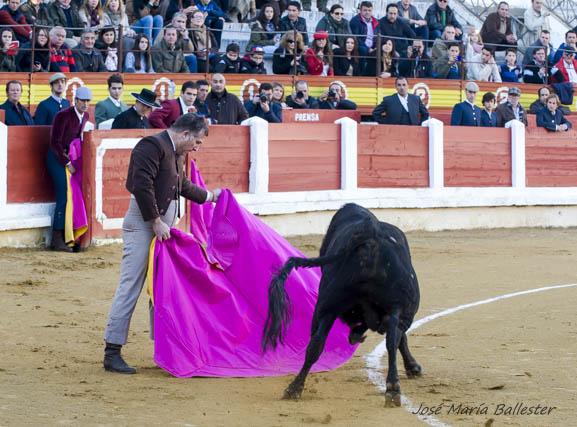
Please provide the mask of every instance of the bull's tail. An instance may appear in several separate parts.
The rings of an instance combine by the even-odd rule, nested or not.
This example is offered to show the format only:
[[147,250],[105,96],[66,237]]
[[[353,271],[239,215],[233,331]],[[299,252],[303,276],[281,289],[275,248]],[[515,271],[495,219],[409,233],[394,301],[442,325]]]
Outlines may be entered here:
[[326,256],[315,258],[305,258],[291,257],[280,270],[271,280],[268,291],[269,297],[269,308],[261,340],[261,347],[264,353],[270,348],[275,349],[278,343],[283,344],[287,328],[291,324],[292,308],[290,299],[285,287],[285,283],[293,268],[306,267],[304,268],[319,267],[334,262],[342,255],[340,254],[333,256]]

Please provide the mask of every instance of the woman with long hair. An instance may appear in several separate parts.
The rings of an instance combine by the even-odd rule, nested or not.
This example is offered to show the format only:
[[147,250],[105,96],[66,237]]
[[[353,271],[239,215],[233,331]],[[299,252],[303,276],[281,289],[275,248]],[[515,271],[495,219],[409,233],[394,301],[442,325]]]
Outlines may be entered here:
[[134,50],[127,53],[125,58],[124,67],[124,72],[131,73],[138,73],[142,74],[149,73],[154,73],[151,58],[151,51],[150,40],[146,34],[142,33],[136,35],[134,46]]
[[277,34],[279,23],[279,18],[276,14],[275,9],[272,4],[268,3],[263,6],[254,23],[251,27],[251,35],[246,51],[250,51],[252,47],[260,46],[264,49],[265,53],[273,53],[278,46],[278,42],[281,38]]
[[319,31],[319,30],[328,32],[329,36],[329,41],[331,44],[333,49],[335,49],[342,45],[346,36],[352,34],[351,28],[348,20],[344,18],[344,10],[342,5],[334,4],[326,15],[320,19],[314,31]]
[[334,75],[337,76],[360,76],[361,74],[360,70],[358,46],[356,37],[346,37],[343,45],[337,49],[335,49],[333,53]]
[[118,71],[118,43],[116,39],[116,33],[113,27],[104,27],[99,33],[98,38],[95,44],[96,49],[101,49],[104,60],[105,65],[108,71],[113,72]]
[[79,15],[83,23],[85,28],[90,28],[96,30],[104,26],[104,13],[102,8],[102,4],[100,0],[84,0],[79,10]]
[[[385,78],[395,77],[398,76],[398,68],[399,54],[395,51],[394,42],[392,39],[384,38],[381,45],[381,70],[378,77]],[[376,76],[376,71],[377,67],[376,62],[376,51],[371,54],[372,58],[368,59],[365,75],[370,76]]]
[[218,51],[218,44],[215,36],[211,31],[207,31],[207,28],[205,24],[205,15],[201,10],[196,10],[189,16],[187,26],[190,30],[190,37],[193,47],[194,54],[197,59],[197,68],[198,72],[203,73],[207,71],[206,66],[208,59]]
[[7,27],[0,28],[0,43],[1,47],[0,52],[0,72],[12,72],[16,71],[16,57],[17,49],[11,48],[11,44],[16,41],[16,37],[14,32],[11,28]]
[[307,51],[305,57],[308,73],[312,75],[323,76],[334,76],[333,67],[333,55],[332,48],[328,42],[329,34],[325,31],[316,31],[314,34],[314,39],[311,47]]
[[134,38],[136,35],[135,31],[131,29],[129,23],[124,4],[122,0],[106,0],[103,10],[104,14],[103,21],[105,26],[111,26],[115,28],[117,32],[117,39],[118,37],[118,31],[121,26],[122,28],[122,33],[123,37],[127,37]]
[[304,44],[302,34],[292,31],[284,34],[281,39],[279,48],[275,50],[273,60],[273,74],[294,74],[296,65],[296,74],[306,74],[307,70],[302,55],[304,48]]
[[272,102],[274,102],[280,104],[283,109],[289,108],[284,101],[285,99],[285,89],[283,84],[277,81],[276,81],[272,83],[273,92],[272,90]]
[[31,52],[32,46],[31,42],[22,45],[16,58],[16,66],[18,71],[23,72],[48,72],[50,67],[49,36],[48,29],[37,27],[36,30],[34,48],[34,62],[32,65],[32,57]]

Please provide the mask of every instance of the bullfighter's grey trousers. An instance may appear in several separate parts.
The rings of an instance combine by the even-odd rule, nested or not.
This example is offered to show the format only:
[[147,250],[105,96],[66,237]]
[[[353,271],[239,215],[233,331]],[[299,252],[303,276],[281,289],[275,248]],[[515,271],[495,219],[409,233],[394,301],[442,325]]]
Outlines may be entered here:
[[[109,312],[104,339],[107,343],[122,345],[126,344],[131,318],[147,276],[150,245],[155,235],[151,224],[143,220],[141,212],[135,199],[131,196],[129,208],[124,219],[122,228],[123,244],[123,252],[121,265],[120,280]],[[177,202],[173,201],[161,219],[170,226],[174,224],[176,217]],[[152,304],[149,304],[150,326],[150,336],[153,337],[153,320],[154,310]]]

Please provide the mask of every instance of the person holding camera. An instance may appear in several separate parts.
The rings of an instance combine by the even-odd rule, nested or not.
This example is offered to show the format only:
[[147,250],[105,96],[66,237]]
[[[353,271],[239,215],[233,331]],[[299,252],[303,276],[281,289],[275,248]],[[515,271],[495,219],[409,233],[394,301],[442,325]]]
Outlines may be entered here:
[[286,98],[286,102],[287,106],[296,109],[318,109],[319,105],[318,100],[313,97],[309,96],[309,90],[308,83],[303,80],[297,80],[294,85],[294,91]]
[[253,99],[245,102],[244,105],[250,117],[258,116],[270,123],[282,123],[282,108],[280,104],[272,101],[273,88],[271,84],[264,82],[259,87],[259,93],[253,97]]
[[343,87],[341,83],[337,81],[330,83],[328,90],[323,93],[319,98],[319,109],[344,110],[357,110],[357,105],[353,102],[343,98]]
[[425,52],[423,40],[416,39],[412,41],[412,45],[408,50],[409,57],[401,61],[399,65],[399,75],[410,78],[432,78],[433,74],[432,59]]

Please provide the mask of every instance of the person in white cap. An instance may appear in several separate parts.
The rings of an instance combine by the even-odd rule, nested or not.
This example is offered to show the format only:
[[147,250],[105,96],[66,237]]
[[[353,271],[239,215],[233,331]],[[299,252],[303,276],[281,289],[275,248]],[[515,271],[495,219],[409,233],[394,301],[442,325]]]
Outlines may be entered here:
[[478,85],[474,82],[467,82],[465,87],[466,93],[466,100],[454,106],[451,117],[451,126],[480,126],[481,118],[481,109],[475,105],[475,100],[479,90]]
[[53,180],[56,194],[56,205],[54,214],[52,240],[52,249],[58,251],[72,252],[72,248],[66,245],[64,237],[64,229],[67,194],[67,184],[65,167],[73,174],[77,171],[71,163],[68,154],[70,144],[75,138],[80,138],[89,116],[88,110],[92,96],[91,90],[85,87],[79,87],[76,91],[74,102],[74,106],[64,109],[56,114],[54,118],[47,157],[47,164],[48,170]]
[[65,74],[61,73],[55,73],[50,77],[49,81],[51,89],[51,96],[39,103],[35,113],[34,119],[35,125],[52,125],[54,117],[58,112],[70,107],[70,102],[65,98],[66,80]]

